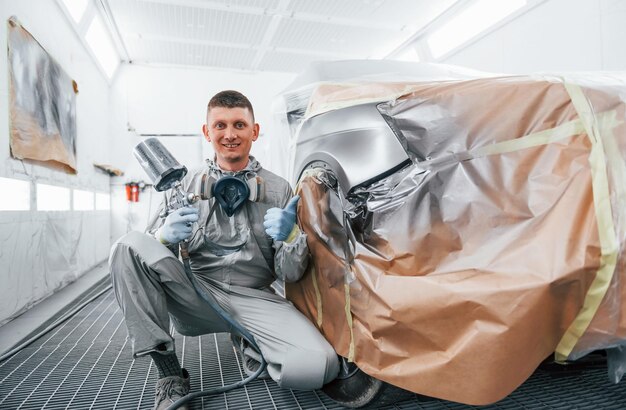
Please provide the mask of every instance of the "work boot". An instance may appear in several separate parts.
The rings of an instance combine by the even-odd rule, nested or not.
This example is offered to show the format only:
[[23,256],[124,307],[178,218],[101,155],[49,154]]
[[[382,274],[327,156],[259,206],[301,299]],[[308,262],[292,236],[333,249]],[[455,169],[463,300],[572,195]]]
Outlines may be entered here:
[[[240,354],[244,372],[248,376],[252,375],[260,368],[261,355],[252,348],[248,346],[248,343],[240,336],[231,334],[231,340],[235,348]],[[259,379],[271,379],[266,367],[258,376]]]
[[[154,410],[164,410],[171,406],[174,402],[188,394],[190,389],[189,375],[186,369],[182,368],[183,377],[175,376],[170,376],[159,379],[157,382],[155,390],[155,403]],[[178,408],[181,410],[189,410],[188,406],[186,404]]]

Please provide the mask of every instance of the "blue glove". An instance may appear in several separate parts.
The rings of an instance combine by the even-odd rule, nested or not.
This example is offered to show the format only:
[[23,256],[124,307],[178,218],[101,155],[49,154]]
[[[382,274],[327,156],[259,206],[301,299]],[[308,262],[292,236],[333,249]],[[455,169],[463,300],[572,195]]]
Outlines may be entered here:
[[264,219],[265,232],[275,240],[282,241],[286,240],[289,236],[294,228],[296,220],[297,204],[301,196],[295,195],[288,203],[284,209],[276,208],[270,208],[266,213]]
[[163,225],[158,231],[156,236],[161,242],[165,242],[169,244],[173,244],[178,243],[186,239],[191,235],[192,231],[191,224],[199,220],[198,209],[191,207],[184,207],[176,210],[167,216]]

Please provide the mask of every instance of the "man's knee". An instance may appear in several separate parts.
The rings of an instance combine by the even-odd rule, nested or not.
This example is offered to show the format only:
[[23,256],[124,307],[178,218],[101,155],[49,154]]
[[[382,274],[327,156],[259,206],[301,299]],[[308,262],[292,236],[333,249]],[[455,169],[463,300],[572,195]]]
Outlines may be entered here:
[[308,350],[295,348],[289,349],[282,365],[281,378],[279,382],[281,387],[302,390],[311,390],[320,388],[325,384],[333,380],[337,375],[339,371],[339,362],[336,354],[330,345],[329,345],[320,350]]
[[144,253],[148,250],[153,249],[158,249],[159,245],[162,249],[163,246],[159,244],[154,238],[144,233],[136,231],[132,231],[125,234],[118,239],[113,245],[111,249],[111,258],[118,247],[124,247],[131,248],[135,250],[139,253]]
[[161,260],[168,258],[175,258],[175,255],[166,247],[157,241],[152,237],[144,233],[135,231],[131,231],[118,239],[111,248],[109,263],[112,271],[116,263],[126,263],[139,260],[150,266]]
[[129,252],[127,250],[137,247],[137,244],[143,240],[142,236],[145,236],[140,233],[135,231],[131,231],[118,239],[112,246],[110,252],[109,261],[109,265],[112,266],[113,264],[121,259],[128,257]]
[[340,365],[339,358],[337,354],[330,344],[327,344],[325,351],[324,349],[325,369],[323,385],[328,383],[336,378],[338,374],[340,369]]
[[137,254],[134,249],[136,243],[141,241],[139,232],[129,232],[120,238],[112,245],[109,258],[110,274],[114,280],[120,276],[123,272],[127,272],[127,269],[122,268],[133,264],[138,259]]

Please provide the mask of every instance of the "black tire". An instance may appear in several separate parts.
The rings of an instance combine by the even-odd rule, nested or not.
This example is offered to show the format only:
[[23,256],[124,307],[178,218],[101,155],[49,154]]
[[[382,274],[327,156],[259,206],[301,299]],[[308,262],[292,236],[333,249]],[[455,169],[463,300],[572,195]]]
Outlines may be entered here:
[[363,372],[353,363],[348,363],[345,358],[340,357],[341,363],[341,370],[339,376],[334,380],[323,387],[322,390],[329,398],[345,407],[352,408],[375,408],[411,398],[416,396],[415,394],[391,385],[368,375]]

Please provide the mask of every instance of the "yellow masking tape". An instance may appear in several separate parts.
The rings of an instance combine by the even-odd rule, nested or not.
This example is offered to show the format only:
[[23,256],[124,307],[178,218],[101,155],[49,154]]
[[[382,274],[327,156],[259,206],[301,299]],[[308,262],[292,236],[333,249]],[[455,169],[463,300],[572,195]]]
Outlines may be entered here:
[[345,309],[346,317],[348,324],[350,332],[350,341],[348,357],[348,361],[353,363],[355,352],[354,340],[353,327],[353,322],[351,313],[350,300],[350,289],[348,283],[344,284],[345,294]]
[[619,213],[620,217],[616,220],[616,233],[618,238],[624,237],[626,224],[617,222],[626,219],[626,163],[621,155],[621,151],[614,130],[614,129],[623,122],[617,120],[617,116],[615,111],[611,111],[611,116],[598,116],[597,120],[604,147],[604,150],[607,162],[607,168],[611,171],[610,176],[612,176],[613,181],[611,194],[614,199],[614,203],[613,215]]
[[299,226],[296,224],[294,224],[294,226],[292,229],[292,230],[288,236],[285,240],[285,242],[289,244],[291,243],[299,236],[300,232]]
[[582,308],[563,336],[555,350],[555,360],[560,361],[565,361],[572,351],[580,338],[587,329],[597,310],[610,284],[616,265],[618,246],[612,214],[606,163],[602,139],[590,105],[579,86],[565,83],[565,87],[592,143],[589,159],[591,168],[593,196],[601,248],[601,258],[600,267],[586,295]]
[[[549,144],[587,131],[586,127],[583,120],[579,118],[549,129],[530,134],[523,137],[494,144],[477,148],[477,149],[470,151],[471,158],[477,158],[489,155],[512,152],[532,147]],[[618,124],[616,117],[616,111],[612,111],[604,112],[597,115],[598,121],[607,129],[612,128]],[[619,150],[614,153],[619,156]]]
[[[317,318],[316,322],[318,327],[321,328],[322,324],[323,317],[322,304],[321,294],[319,290],[319,286],[317,280],[316,271],[313,266],[312,273],[312,281],[314,288],[316,296],[316,302]],[[301,181],[306,177],[310,175],[315,175],[315,169],[311,169],[309,170],[305,170],[296,185],[295,191],[299,196],[301,192]],[[297,224],[295,224],[293,229],[287,241],[289,244],[295,238],[295,236],[301,232]],[[310,263],[314,264],[314,260]],[[291,238],[293,234],[294,238]]]
[[489,155],[512,152],[540,145],[544,145],[579,134],[586,130],[581,120],[577,119],[560,125],[559,126],[534,133],[515,139],[481,147],[471,151],[472,158],[476,158]]
[[394,100],[406,94],[406,92],[398,92],[396,93],[375,97],[361,98],[356,98],[350,101],[330,102],[316,105],[315,109],[310,108],[308,112],[305,115],[304,119],[306,120],[314,116],[331,111],[362,104],[371,103],[379,103]]
[[[413,92],[423,86],[423,84],[383,83],[324,83],[317,86],[320,87],[336,87],[333,97],[339,100],[337,101],[328,99],[317,102],[312,98],[309,102],[304,118],[305,120],[317,115],[331,111],[366,103],[383,102],[394,100]],[[341,99],[341,94],[345,92],[349,93],[361,89],[361,95],[347,99]]]
[[317,325],[320,329],[322,326],[323,315],[322,306],[322,301],[318,283],[317,280],[316,271],[314,268],[312,271],[312,280],[316,297],[317,322]]

